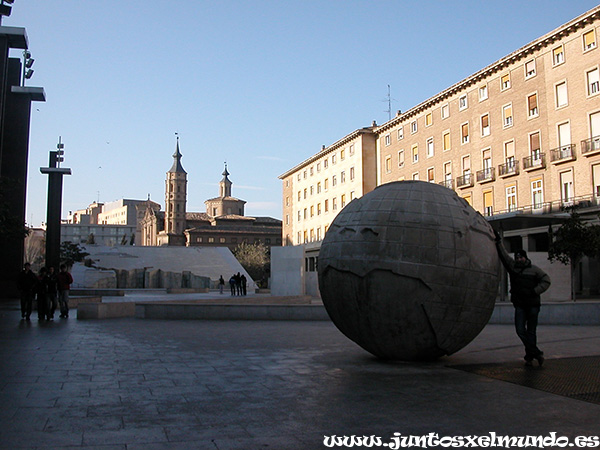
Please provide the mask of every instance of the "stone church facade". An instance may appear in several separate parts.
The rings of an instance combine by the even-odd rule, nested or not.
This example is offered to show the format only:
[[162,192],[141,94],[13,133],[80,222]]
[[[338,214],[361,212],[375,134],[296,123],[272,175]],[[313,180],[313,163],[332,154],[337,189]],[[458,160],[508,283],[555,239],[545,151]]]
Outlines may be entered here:
[[219,186],[219,196],[205,201],[206,212],[186,212],[187,196],[187,174],[181,163],[182,155],[179,148],[179,140],[177,140],[176,150],[173,156],[173,165],[166,174],[165,191],[165,205],[164,212],[149,202],[146,206],[140,223],[141,235],[141,246],[212,246],[227,247],[232,250],[242,243],[263,243],[268,247],[281,245],[282,221],[269,217],[249,217],[244,215],[245,201],[232,196],[232,185],[226,165]]

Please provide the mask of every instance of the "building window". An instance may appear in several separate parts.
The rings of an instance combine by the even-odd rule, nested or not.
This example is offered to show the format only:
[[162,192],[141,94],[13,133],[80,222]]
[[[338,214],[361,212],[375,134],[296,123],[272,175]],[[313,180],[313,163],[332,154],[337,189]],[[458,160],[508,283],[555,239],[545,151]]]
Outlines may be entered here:
[[317,206],[317,215],[321,215],[321,203],[318,203]]
[[335,211],[337,210],[337,199],[338,198],[334,197],[332,199],[332,210]]
[[214,237],[209,237],[208,239],[208,243],[214,243]]
[[340,176],[340,183],[345,183],[345,179],[346,179],[345,175],[345,171],[341,171]]
[[452,163],[450,162],[446,162],[448,163],[444,163],[444,186],[450,189],[454,188],[453,187],[452,182]]
[[310,188],[310,195],[313,196],[314,194],[314,185],[311,185]]
[[350,156],[354,155],[355,151],[354,148],[354,144],[352,144],[351,146],[350,144],[349,150],[349,154]]
[[431,183],[434,183],[435,181],[434,172],[434,168],[428,168],[427,173],[427,181]]
[[531,118],[537,117],[539,114],[537,95],[537,93],[533,93],[535,94],[532,94],[527,97],[528,111],[528,117]]
[[594,30],[591,30],[583,34],[583,47],[584,51],[587,51],[592,49],[596,47],[596,39]]
[[493,192],[491,191],[486,191],[483,193],[484,199],[484,215],[487,216],[492,216],[493,214]]
[[572,171],[569,171],[560,173],[561,193],[561,201],[564,203],[568,203],[572,202],[574,196],[573,183],[573,175]]
[[303,198],[306,199],[307,197],[307,188],[304,188],[303,193]]
[[321,193],[321,182],[318,182],[317,185],[317,194]]
[[560,45],[560,46],[553,49],[553,54],[552,52],[553,58],[553,65],[558,65],[564,63],[565,59],[564,49],[563,45]]
[[417,163],[418,161],[418,145],[414,145],[412,148],[412,161],[413,163]]
[[443,151],[446,151],[451,149],[451,145],[450,132],[448,131],[443,134]]
[[288,225],[289,225],[289,214],[286,214],[285,220],[285,224]]
[[317,172],[320,172],[321,170],[321,164],[319,161],[316,166]]
[[346,198],[345,194],[342,194],[341,197],[341,208],[344,208],[346,204]]
[[288,206],[289,208],[290,204],[290,200],[289,196],[286,196],[286,206]]
[[432,113],[428,113],[425,118],[425,125],[427,126],[431,126],[432,124],[433,119],[432,118]]
[[491,135],[490,134],[489,114],[484,114],[486,115],[481,116],[481,134],[483,137]]
[[556,107],[558,108],[569,105],[568,104],[567,87],[567,85],[566,81],[563,81],[555,86],[555,91]]
[[327,177],[324,181],[324,190],[326,191],[328,190],[328,186],[329,182],[328,183],[328,179]]
[[310,176],[313,176],[314,174],[314,167],[311,166],[310,169]]
[[532,159],[532,166],[538,166],[542,163],[541,159],[540,136],[539,132],[534,132],[529,135],[530,154]]
[[311,205],[310,208],[310,217],[313,217],[314,215],[314,205]]
[[404,166],[405,158],[404,154],[404,150],[400,150],[398,153],[398,167],[402,167]]
[[385,160],[385,169],[386,173],[391,173],[391,156],[387,156]]
[[566,155],[570,150],[571,143],[570,122],[566,122],[558,125],[558,143],[561,154],[561,157],[564,153]]
[[538,209],[542,208],[543,204],[543,194],[542,181],[543,180],[540,179],[532,181],[531,185],[532,205],[534,209]]
[[508,105],[504,106],[502,111],[503,113],[503,127],[505,128],[509,127],[513,125],[513,120],[512,105]]
[[298,181],[301,181],[301,175],[302,174],[298,173],[297,178]]
[[323,165],[324,169],[327,169],[328,167],[329,161],[330,160],[326,159],[323,161]]
[[587,75],[588,96],[594,95],[600,92],[600,81],[599,72],[598,68],[592,70],[587,72],[586,77]]
[[419,180],[419,173],[417,172],[415,173],[413,173],[412,178],[412,180],[417,181]]
[[320,241],[321,239],[321,228],[319,228],[321,227],[317,228],[316,233],[317,241]]
[[482,101],[487,99],[488,97],[488,88],[487,84],[486,84],[479,87],[479,101]]
[[510,73],[506,74],[501,77],[501,90],[505,90],[510,88],[511,84],[510,75]]
[[526,62],[524,68],[525,66],[525,79],[527,79],[535,76],[536,72],[535,59],[533,59]]
[[345,160],[345,149],[341,149],[343,150],[340,150],[340,159],[341,161]]
[[516,210],[517,206],[517,202],[516,187],[515,185],[511,185],[506,188],[506,203],[508,212]]
[[461,143],[464,144],[468,143],[469,141],[469,124],[467,123],[461,125]]
[[434,141],[433,137],[432,137],[428,139],[426,143],[426,151],[427,157],[433,157],[434,155]]
[[298,221],[301,221],[301,212],[302,211],[298,210]]
[[410,127],[411,125],[411,133],[413,134],[417,132],[418,130],[417,122],[416,120],[412,122],[411,121]]
[[403,127],[402,126],[398,129],[397,134],[397,139],[399,140],[403,139],[404,135],[403,131]]
[[307,177],[307,170],[304,170],[303,174],[303,178],[306,179]]
[[463,110],[467,108],[468,106],[468,101],[467,96],[466,94],[459,97],[459,110]]
[[356,168],[352,167],[350,169],[350,181],[353,181],[355,177],[355,169]]
[[226,242],[226,238],[222,237],[220,239],[219,237],[219,241],[220,243],[224,243]]
[[334,154],[336,153],[332,154],[331,158],[332,164],[336,164],[337,160],[336,158],[336,154]]
[[329,202],[327,198],[325,201],[324,199],[324,212],[327,213],[329,209]]
[[333,175],[332,178],[332,187],[335,187],[337,184],[337,179],[336,175]]
[[391,138],[390,134],[386,134],[384,137],[384,141],[386,146],[389,146],[391,143]]
[[351,191],[350,194],[350,200],[351,202],[354,198],[355,200],[355,191]]
[[446,104],[441,107],[441,118],[444,119],[448,117],[449,117],[450,113],[449,104]]

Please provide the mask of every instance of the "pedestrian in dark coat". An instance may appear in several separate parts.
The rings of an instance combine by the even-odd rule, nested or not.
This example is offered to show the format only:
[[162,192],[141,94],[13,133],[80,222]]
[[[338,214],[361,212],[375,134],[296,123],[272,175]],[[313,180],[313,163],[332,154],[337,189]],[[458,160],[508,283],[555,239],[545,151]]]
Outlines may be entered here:
[[544,359],[543,353],[537,346],[537,336],[536,332],[541,304],[540,295],[550,287],[551,283],[550,277],[541,269],[531,263],[525,250],[517,250],[514,255],[514,259],[509,256],[501,242],[500,236],[496,236],[496,243],[497,248],[501,261],[509,274],[511,299],[515,309],[515,326],[517,334],[525,346],[525,357],[526,365],[531,366],[534,359],[538,361],[539,366],[543,365]]
[[36,276],[31,270],[31,263],[25,263],[23,271],[19,275],[17,285],[21,295],[21,308],[22,320],[30,320],[30,316],[32,311],[32,305],[38,280]]

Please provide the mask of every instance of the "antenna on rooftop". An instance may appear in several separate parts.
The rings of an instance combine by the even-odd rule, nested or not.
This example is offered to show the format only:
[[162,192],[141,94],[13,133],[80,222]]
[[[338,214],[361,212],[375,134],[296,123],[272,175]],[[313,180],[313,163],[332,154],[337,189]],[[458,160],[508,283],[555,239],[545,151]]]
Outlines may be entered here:
[[388,109],[384,112],[387,112],[388,114],[388,120],[391,120],[392,116],[392,111],[391,100],[392,102],[391,93],[391,88],[389,84],[387,85],[388,89],[387,99],[383,101],[387,101],[388,105]]

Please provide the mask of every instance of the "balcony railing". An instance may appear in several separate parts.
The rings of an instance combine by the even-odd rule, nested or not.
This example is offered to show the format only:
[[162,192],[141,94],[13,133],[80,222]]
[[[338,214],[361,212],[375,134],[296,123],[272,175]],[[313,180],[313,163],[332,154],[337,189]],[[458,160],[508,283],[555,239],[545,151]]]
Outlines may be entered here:
[[551,157],[551,162],[560,162],[569,161],[575,159],[575,144],[568,144],[552,150],[550,151]]
[[476,172],[476,174],[477,182],[481,183],[485,182],[494,181],[495,177],[495,171],[493,167],[489,168],[486,168],[482,170]]
[[472,187],[474,184],[473,179],[473,175],[471,174],[466,174],[462,176],[461,176],[456,179],[456,186],[459,188]]
[[590,155],[600,151],[600,136],[596,136],[586,140],[581,141],[581,153],[590,156]]
[[449,189],[454,189],[454,181],[453,179],[449,179],[441,182],[439,184]]
[[511,160],[504,164],[498,166],[498,168],[499,176],[504,177],[514,175],[518,175],[519,173],[519,168],[518,161],[514,160]]
[[523,159],[523,166],[524,170],[529,170],[546,167],[546,161],[544,152],[539,154],[530,156]]

